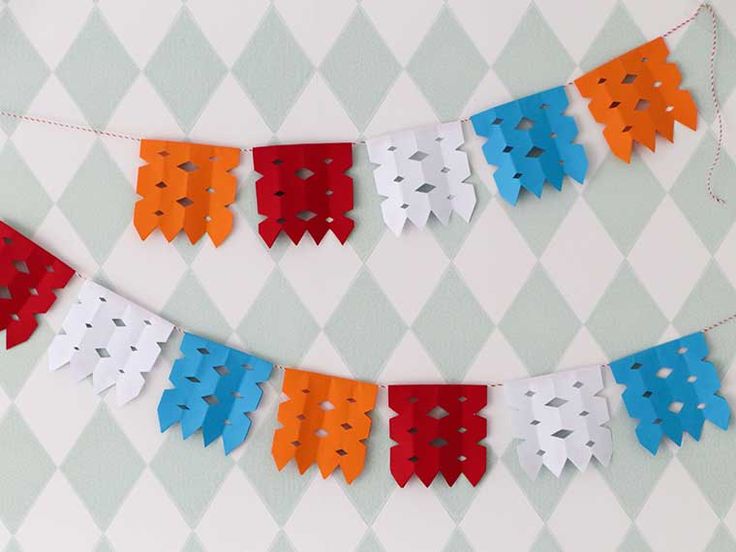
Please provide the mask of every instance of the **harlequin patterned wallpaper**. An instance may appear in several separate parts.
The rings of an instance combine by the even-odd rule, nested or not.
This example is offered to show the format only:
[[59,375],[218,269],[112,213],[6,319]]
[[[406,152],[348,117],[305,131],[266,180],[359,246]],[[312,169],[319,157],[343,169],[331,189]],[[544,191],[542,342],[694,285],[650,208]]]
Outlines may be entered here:
[[[365,147],[355,151],[356,227],[345,247],[329,234],[318,248],[306,238],[297,248],[284,240],[268,250],[257,235],[252,158],[244,155],[233,234],[216,250],[206,238],[193,246],[181,235],[170,245],[158,232],[142,243],[132,225],[137,144],[5,119],[0,122],[0,216],[90,276],[190,330],[285,364],[383,382],[494,382],[607,360],[700,328],[736,310],[736,94],[736,8],[725,0],[715,3],[721,17],[718,83],[728,129],[726,150],[715,176],[715,188],[731,203],[719,208],[704,193],[704,176],[714,150],[713,112],[706,87],[709,32],[706,17],[671,37],[670,46],[702,115],[697,133],[678,127],[675,145],[659,143],[657,155],[638,149],[628,167],[610,154],[582,99],[573,94],[571,106],[592,163],[584,186],[568,180],[560,193],[548,188],[541,200],[526,196],[513,208],[498,197],[479,141],[464,127],[478,203],[470,225],[455,216],[448,227],[408,228],[399,239],[384,226]],[[10,551],[261,551],[535,550],[718,551],[736,549],[736,433],[707,428],[699,445],[690,439],[653,457],[638,445],[610,374],[606,378],[615,447],[610,468],[566,469],[559,481],[546,470],[532,483],[517,464],[508,414],[498,389],[489,395],[489,469],[480,486],[411,483],[400,490],[389,474],[386,396],[379,393],[366,469],[350,487],[338,476],[323,481],[314,468],[301,477],[291,464],[278,473],[269,454],[282,375],[264,385],[264,401],[247,442],[230,456],[172,431],[160,435],[154,413],[179,343],[171,343],[151,374],[142,397],[120,409],[112,396],[97,398],[88,382],[76,385],[64,370],[48,373],[46,351],[80,285],[76,281],[28,343],[0,355],[0,546]],[[96,1],[9,0],[0,7],[0,108],[163,139],[187,138],[225,145],[348,139],[452,119],[557,84],[670,28],[693,11],[694,0],[625,0],[484,2],[473,0],[392,0]],[[723,378],[725,396],[736,405],[736,323],[708,334],[714,360]]]

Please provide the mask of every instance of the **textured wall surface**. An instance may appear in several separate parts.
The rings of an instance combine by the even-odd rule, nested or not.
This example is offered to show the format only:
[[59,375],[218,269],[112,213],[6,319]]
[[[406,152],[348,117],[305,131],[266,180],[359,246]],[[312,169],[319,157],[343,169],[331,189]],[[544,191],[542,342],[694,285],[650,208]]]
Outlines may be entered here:
[[[581,99],[573,94],[571,106],[592,164],[584,186],[566,180],[562,192],[546,189],[542,200],[525,197],[515,209],[499,200],[477,138],[465,128],[479,203],[470,225],[456,219],[396,238],[384,227],[364,146],[355,149],[356,229],[344,247],[329,235],[322,245],[279,243],[269,252],[258,238],[250,154],[243,159],[234,232],[218,250],[205,238],[193,247],[182,237],[169,245],[158,232],[142,243],[131,226],[138,144],[6,119],[0,121],[0,215],[82,271],[182,326],[285,364],[385,382],[454,381],[491,382],[607,360],[694,330],[736,311],[736,93],[736,8],[727,0],[716,3],[721,15],[718,79],[729,131],[726,151],[716,172],[716,187],[731,203],[719,208],[704,193],[704,174],[713,154],[715,129],[707,88],[708,25],[706,16],[668,41],[702,113],[697,133],[678,126],[674,146],[659,141],[657,155],[638,149],[629,167],[609,154]],[[613,464],[579,473],[567,468],[559,481],[546,472],[531,483],[518,466],[502,393],[492,389],[489,399],[489,470],[480,487],[412,484],[400,490],[389,476],[386,394],[379,395],[366,472],[350,487],[337,476],[324,481],[312,469],[302,478],[292,465],[277,473],[269,453],[281,376],[272,378],[247,443],[225,458],[218,443],[204,450],[198,435],[183,443],[177,430],[159,435],[155,410],[178,344],[173,341],[149,378],[143,396],[123,408],[93,394],[90,383],[75,384],[66,370],[48,373],[46,350],[80,284],[76,280],[30,342],[0,355],[0,546],[13,551],[445,550],[686,551],[736,550],[736,433],[707,426],[701,442],[666,448],[654,459],[638,444],[613,382],[607,376],[614,442]],[[378,0],[114,1],[11,0],[0,7],[0,108],[147,136],[236,145],[303,140],[357,139],[397,128],[466,116],[504,100],[562,82],[669,28],[692,12],[694,1],[589,0],[585,1]],[[728,398],[736,405],[736,323],[707,334]]]

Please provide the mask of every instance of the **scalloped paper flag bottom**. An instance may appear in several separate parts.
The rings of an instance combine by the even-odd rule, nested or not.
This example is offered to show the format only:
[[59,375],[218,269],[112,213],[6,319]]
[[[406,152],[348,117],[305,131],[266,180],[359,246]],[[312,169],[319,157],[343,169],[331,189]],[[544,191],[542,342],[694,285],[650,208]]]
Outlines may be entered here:
[[556,190],[561,190],[564,176],[568,176],[583,184],[588,165],[586,154],[582,145],[574,143],[578,130],[574,118],[565,114],[569,101],[564,87],[560,86],[506,103],[476,114],[470,118],[477,135],[487,138],[482,151],[488,163],[497,167],[494,173],[494,178],[501,196],[512,205],[516,204],[522,189],[532,192],[536,197],[541,197],[545,183],[550,183]]
[[636,48],[606,63],[576,79],[575,83],[582,96],[590,99],[589,109],[595,120],[605,125],[604,136],[612,152],[618,157],[628,163],[631,157],[634,142],[639,142],[654,152],[657,133],[671,142],[674,140],[674,122],[678,121],[693,130],[697,129],[697,107],[689,91],[680,88],[681,76],[677,65],[666,61],[670,50],[662,36],[654,40]]
[[386,198],[381,205],[382,215],[386,224],[396,235],[400,235],[408,219],[419,228],[424,228],[431,213],[444,225],[448,224],[453,211],[466,221],[470,221],[476,202],[475,190],[472,184],[464,181],[471,175],[467,154],[459,148],[465,143],[460,121],[396,132],[366,140],[370,161],[378,165],[373,172],[378,194]]
[[283,469],[290,460],[295,459],[300,473],[304,473],[312,464],[317,464],[324,479],[340,466],[347,483],[351,483],[363,471],[366,455],[366,443],[371,429],[371,419],[368,414],[374,409],[378,387],[373,384],[299,370],[288,367],[285,371],[282,391],[288,398],[278,406],[278,422],[283,426],[275,431],[272,448],[272,454],[278,469]]
[[46,313],[56,301],[56,290],[64,288],[74,274],[73,269],[5,223],[0,221],[0,330],[6,330],[6,347],[9,349],[28,340],[38,326],[36,315]]
[[141,143],[140,155],[147,163],[138,170],[137,192],[141,197],[135,205],[134,224],[141,238],[145,239],[158,227],[170,243],[180,230],[185,232],[191,243],[197,242],[206,232],[216,246],[220,245],[230,233],[233,223],[233,215],[228,206],[236,200],[237,179],[230,171],[238,166],[240,158],[240,150],[236,148],[179,142],[143,139]]
[[639,421],[636,432],[639,442],[653,454],[657,453],[661,441],[665,435],[679,446],[686,431],[695,439],[699,441],[705,419],[723,429],[729,428],[730,410],[725,399],[717,393],[720,388],[720,381],[715,366],[707,360],[708,348],[704,333],[698,332],[639,352],[610,363],[615,380],[627,387],[622,396],[629,415]]
[[205,447],[221,436],[226,455],[243,442],[247,436],[252,422],[247,414],[255,411],[259,405],[263,392],[259,385],[271,376],[272,364],[259,358],[190,333],[185,333],[180,348],[183,355],[173,363],[169,379],[175,388],[164,391],[158,407],[159,424],[162,432],[176,423],[181,423],[182,437],[186,439],[198,430],[202,430]]
[[568,459],[582,472],[594,457],[605,467],[609,464],[612,453],[611,431],[603,425],[609,421],[609,412],[606,399],[597,395],[604,389],[600,366],[591,366],[557,372],[541,376],[516,380],[504,383],[504,390],[507,403],[511,411],[515,438],[522,440],[517,447],[519,463],[530,478],[535,479],[543,465],[559,478]]
[[59,333],[53,340],[49,348],[49,367],[53,371],[69,364],[73,378],[79,381],[91,375],[94,391],[99,393],[114,385],[118,405],[125,404],[140,394],[145,382],[143,374],[151,371],[161,351],[161,347],[169,338],[174,328],[173,324],[101,286],[91,281],[85,281],[81,289],[76,303],[70,309]]
[[396,443],[390,450],[390,466],[391,472],[399,486],[403,487],[415,475],[428,487],[440,472],[451,487],[463,473],[473,486],[477,485],[486,471],[487,453],[486,448],[481,442],[487,435],[487,421],[479,412],[487,405],[487,387],[483,385],[392,385],[388,388],[390,408],[397,413],[390,421],[390,436]]
[[356,223],[346,215],[353,209],[353,179],[345,173],[352,167],[352,143],[332,143],[327,144],[302,144],[256,147],[253,151],[254,169],[262,175],[256,182],[256,190],[258,213],[267,217],[258,224],[259,233],[267,246],[271,247],[281,232],[285,232],[296,245],[307,231],[318,245],[330,229],[341,243],[345,243]]

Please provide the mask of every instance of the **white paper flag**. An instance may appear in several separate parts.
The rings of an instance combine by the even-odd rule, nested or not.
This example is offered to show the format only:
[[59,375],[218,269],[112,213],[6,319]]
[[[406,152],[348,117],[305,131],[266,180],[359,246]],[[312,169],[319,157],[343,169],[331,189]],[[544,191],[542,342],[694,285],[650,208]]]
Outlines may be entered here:
[[535,479],[543,464],[559,478],[568,459],[581,471],[586,468],[594,455],[603,466],[608,465],[612,452],[611,432],[604,424],[610,419],[606,399],[597,395],[603,388],[601,367],[596,365],[558,372],[538,377],[516,380],[504,384],[505,397],[511,410],[515,437],[523,441],[516,446],[519,462],[530,478]]
[[384,221],[396,235],[400,235],[407,218],[419,228],[424,228],[431,212],[446,226],[453,210],[468,223],[473,212],[476,202],[475,190],[472,184],[463,181],[471,175],[467,154],[458,149],[464,142],[461,122],[452,122],[424,128],[401,131],[370,139],[366,141],[370,162],[380,165],[373,170],[378,193],[386,198],[381,205]]
[[79,381],[91,375],[95,392],[100,392],[115,384],[117,402],[121,405],[138,396],[145,382],[142,374],[151,370],[160,353],[161,345],[167,341],[174,327],[171,323],[130,302],[109,290],[91,281],[86,281],[82,286],[78,299],[69,312],[58,335],[52,341],[49,351],[49,366],[52,371],[69,364],[74,378]]

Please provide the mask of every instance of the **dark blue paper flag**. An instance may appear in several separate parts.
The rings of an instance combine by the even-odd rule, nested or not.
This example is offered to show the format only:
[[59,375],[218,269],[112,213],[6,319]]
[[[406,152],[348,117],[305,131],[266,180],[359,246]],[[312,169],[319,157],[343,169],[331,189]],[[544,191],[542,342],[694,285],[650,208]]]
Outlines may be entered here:
[[162,433],[175,423],[180,422],[184,440],[201,428],[206,446],[222,435],[226,455],[243,442],[248,433],[251,423],[246,413],[255,411],[262,397],[262,391],[258,384],[267,380],[272,372],[272,364],[259,358],[189,333],[185,333],[180,348],[184,356],[175,361],[169,378],[175,387],[164,392],[158,407],[159,421]]
[[615,361],[610,364],[615,380],[627,387],[622,396],[629,415],[639,420],[636,432],[639,442],[653,454],[657,452],[661,440],[665,435],[680,446],[685,431],[698,441],[706,418],[722,429],[727,429],[730,417],[730,410],[724,398],[716,394],[721,385],[714,365],[706,360],[708,349],[704,333],[699,332],[645,350]]
[[573,143],[578,132],[574,119],[564,114],[569,102],[564,87],[561,86],[495,107],[474,115],[470,119],[477,134],[488,139],[482,148],[487,162],[498,167],[493,175],[501,196],[514,206],[517,202],[522,187],[541,197],[544,183],[548,182],[557,189],[561,190],[563,178],[566,174],[582,184],[588,167],[587,157],[582,145]]

